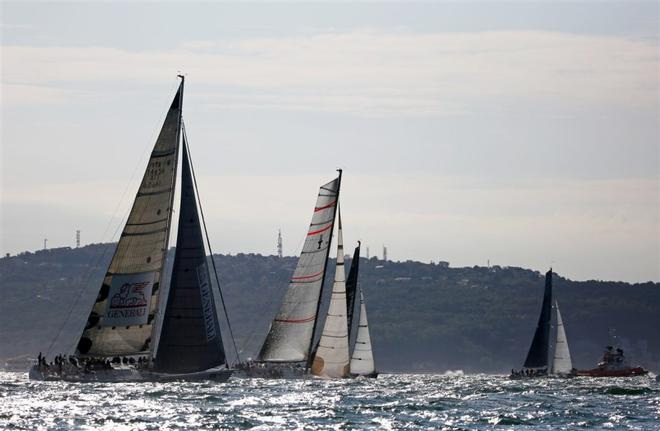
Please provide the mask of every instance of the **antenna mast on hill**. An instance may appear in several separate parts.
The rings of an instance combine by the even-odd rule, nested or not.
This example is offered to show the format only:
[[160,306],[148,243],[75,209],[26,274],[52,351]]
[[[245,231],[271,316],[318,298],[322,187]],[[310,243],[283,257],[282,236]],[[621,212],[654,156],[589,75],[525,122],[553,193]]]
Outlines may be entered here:
[[387,248],[384,244],[383,247],[383,261],[387,261],[388,260],[387,257]]
[[44,238],[44,245],[43,249],[46,250],[47,248],[47,243],[48,239],[46,238]]
[[281,229],[278,230],[277,249],[277,254],[279,258],[282,258],[283,256],[283,244],[281,232]]
[[80,246],[80,235],[81,231],[80,230],[76,230],[76,248],[79,248]]

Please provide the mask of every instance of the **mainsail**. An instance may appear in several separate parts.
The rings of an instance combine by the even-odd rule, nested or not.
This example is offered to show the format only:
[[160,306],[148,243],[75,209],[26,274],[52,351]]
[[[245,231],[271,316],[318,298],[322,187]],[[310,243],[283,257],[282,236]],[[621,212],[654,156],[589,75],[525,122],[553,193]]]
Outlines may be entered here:
[[258,360],[270,362],[300,362],[308,360],[313,339],[331,242],[341,179],[341,170],[338,177],[320,188],[311,222],[297,266],[290,281],[289,286],[279,312],[273,322],[259,354]]
[[154,361],[155,369],[171,373],[186,373],[200,371],[215,367],[225,362],[225,357],[209,271],[206,261],[206,255],[192,174],[186,136],[184,132],[183,142],[181,184],[181,197],[176,248],[171,280],[158,348]]
[[568,344],[564,326],[559,307],[557,302],[555,302],[555,306],[557,319],[557,334],[552,369],[553,374],[570,374],[573,368]]
[[552,268],[546,274],[544,296],[541,311],[533,340],[524,364],[525,368],[543,369],[548,367],[548,362],[549,342],[552,306]]
[[314,375],[332,378],[348,377],[349,373],[349,357],[346,306],[346,299],[344,261],[341,215],[339,215],[337,239],[338,248],[334,283],[330,303],[321,337],[312,364],[311,371]]
[[169,236],[177,166],[183,94],[183,80],[169,109],[150,157],[147,168],[108,269],[77,346],[77,355],[107,356],[149,353],[154,319],[158,306],[158,299]]
[[353,316],[354,312],[358,280],[360,253],[360,243],[358,240],[358,245],[355,249],[351,262],[351,266],[346,281],[346,294],[347,316],[349,341],[350,339],[351,341]]
[[360,290],[360,317],[359,321],[356,341],[350,363],[350,373],[356,375],[370,375],[375,373],[375,366],[367,318],[365,303],[361,289]]

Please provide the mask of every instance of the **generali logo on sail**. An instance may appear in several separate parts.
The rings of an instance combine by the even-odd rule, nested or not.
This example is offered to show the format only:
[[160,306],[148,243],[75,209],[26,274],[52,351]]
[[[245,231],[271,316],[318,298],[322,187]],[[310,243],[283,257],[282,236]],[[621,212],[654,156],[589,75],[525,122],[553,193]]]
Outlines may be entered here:
[[154,275],[153,273],[126,275],[122,276],[116,275],[113,280],[111,291],[109,297],[110,298],[106,315],[106,323],[114,325],[137,325],[146,323],[148,319],[148,313]]

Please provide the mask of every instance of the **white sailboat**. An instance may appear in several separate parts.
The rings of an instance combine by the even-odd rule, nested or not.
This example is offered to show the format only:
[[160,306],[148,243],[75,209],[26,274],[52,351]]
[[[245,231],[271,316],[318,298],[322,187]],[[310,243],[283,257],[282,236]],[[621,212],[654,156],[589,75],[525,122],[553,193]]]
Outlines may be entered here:
[[343,378],[349,376],[349,352],[345,272],[344,267],[344,257],[341,215],[339,215],[337,257],[334,282],[330,303],[321,337],[312,362],[311,373],[317,376],[327,378]]
[[[30,378],[40,380],[61,380],[79,382],[97,381],[106,382],[187,380],[206,379],[226,381],[232,372],[226,368],[226,360],[206,257],[201,210],[182,120],[184,77],[180,76],[181,82],[154,147],[131,210],[83,330],[78,340],[75,353],[70,356],[58,355],[54,364],[49,364],[40,356],[39,363],[30,370]],[[177,244],[169,290],[161,295],[172,217],[180,147],[182,148],[181,197],[179,208]],[[162,325],[155,324],[161,319]]]
[[273,320],[256,360],[239,364],[236,377],[287,378],[299,378],[305,376],[311,364],[319,310],[323,293],[326,270],[331,246],[341,182],[342,171],[340,169],[338,177],[320,187],[312,217],[298,262],[290,280],[287,291],[277,314]]
[[555,301],[557,332],[551,373],[557,375],[569,375],[574,373],[568,344],[564,326],[559,307],[557,302]]
[[352,376],[362,376],[374,378],[378,376],[375,366],[370,335],[369,330],[365,303],[362,291],[360,290],[360,315],[356,339],[350,363],[350,372]]

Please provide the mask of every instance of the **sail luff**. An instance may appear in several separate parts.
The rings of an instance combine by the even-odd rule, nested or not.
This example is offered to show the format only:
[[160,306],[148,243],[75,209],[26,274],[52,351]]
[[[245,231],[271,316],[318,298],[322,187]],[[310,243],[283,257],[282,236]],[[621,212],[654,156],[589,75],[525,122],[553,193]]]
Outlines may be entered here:
[[556,374],[569,374],[572,370],[572,362],[564,326],[559,307],[557,302],[555,302],[556,315],[557,319],[557,334],[552,368],[552,372]]
[[314,356],[311,368],[312,374],[329,378],[340,378],[349,376],[349,353],[346,312],[346,298],[343,241],[341,218],[339,213],[338,218],[337,249],[337,257],[334,282],[329,306],[320,340]]
[[340,170],[339,177],[320,187],[311,221],[296,268],[289,282],[288,288],[279,310],[271,326],[258,356],[258,362],[302,362],[308,360],[315,333],[320,297],[325,277],[335,218],[341,175]]
[[546,273],[545,282],[544,297],[538,322],[534,337],[524,364],[524,368],[541,369],[547,368],[548,360],[550,337],[550,330],[552,302],[552,268]]
[[376,372],[369,329],[365,303],[362,291],[360,290],[360,315],[356,340],[350,363],[350,373],[356,375],[370,375]]
[[182,81],[173,100],[150,156],[145,172],[98,294],[76,348],[76,354],[80,356],[150,355],[155,314],[157,310],[168,239],[171,225],[172,205],[177,168],[183,85]]

